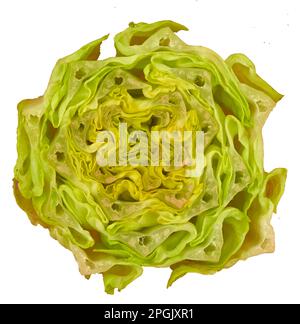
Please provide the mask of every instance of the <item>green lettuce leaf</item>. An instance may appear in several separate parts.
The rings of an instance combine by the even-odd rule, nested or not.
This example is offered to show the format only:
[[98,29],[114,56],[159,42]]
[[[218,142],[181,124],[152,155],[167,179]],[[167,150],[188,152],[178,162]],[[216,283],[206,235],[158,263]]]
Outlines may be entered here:
[[[171,21],[160,21],[152,24],[130,23],[129,28],[115,36],[116,56],[98,61],[101,43],[109,36],[103,37],[84,46],[74,53],[58,61],[53,70],[47,89],[42,97],[21,101],[18,106],[18,159],[15,167],[14,190],[17,203],[27,214],[32,223],[49,229],[50,235],[73,253],[79,265],[80,272],[88,278],[93,274],[102,273],[106,292],[113,293],[115,289],[121,290],[142,274],[142,266],[169,267],[173,270],[168,285],[189,272],[211,274],[252,256],[274,251],[274,234],[270,221],[284,190],[287,170],[275,169],[269,173],[264,170],[262,128],[270,112],[282,96],[257,74],[253,63],[244,54],[234,54],[225,60],[206,47],[186,45],[175,33],[187,27]],[[97,160],[97,153],[101,146],[96,139],[100,131],[110,131],[120,142],[119,123],[127,123],[126,137],[138,129],[148,134],[152,131],[202,131],[204,135],[204,168],[198,176],[185,176],[189,166],[131,165],[100,166]],[[129,160],[134,158],[138,143],[134,143]],[[175,144],[171,148],[171,154],[176,157]]]

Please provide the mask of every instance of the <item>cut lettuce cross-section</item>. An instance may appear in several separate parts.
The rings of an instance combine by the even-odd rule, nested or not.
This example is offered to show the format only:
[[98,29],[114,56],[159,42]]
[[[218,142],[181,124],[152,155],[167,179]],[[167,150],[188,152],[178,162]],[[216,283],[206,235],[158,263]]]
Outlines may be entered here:
[[[225,60],[206,47],[186,45],[175,33],[188,28],[171,21],[151,23],[130,23],[129,28],[115,36],[116,56],[98,61],[101,43],[108,37],[103,37],[84,46],[73,54],[59,60],[54,68],[44,95],[36,99],[22,101],[18,106],[18,159],[15,167],[14,192],[18,204],[27,214],[33,224],[39,224],[48,229],[51,235],[74,254],[82,274],[88,278],[94,274],[102,274],[106,292],[113,293],[115,289],[121,290],[140,275],[144,266],[169,267],[173,270],[168,285],[189,272],[211,274],[252,256],[274,251],[274,234],[271,224],[271,218],[283,193],[287,173],[285,169],[276,169],[270,172],[264,171],[262,128],[270,112],[282,96],[257,75],[254,65],[244,54],[234,54]],[[138,130],[148,135],[154,131],[200,131],[204,133],[204,168],[198,176],[186,176],[187,165],[179,167],[159,165],[99,165],[97,157],[99,132],[108,131],[117,138],[121,123],[126,123],[126,137]],[[175,155],[175,143],[171,148],[171,154]]]

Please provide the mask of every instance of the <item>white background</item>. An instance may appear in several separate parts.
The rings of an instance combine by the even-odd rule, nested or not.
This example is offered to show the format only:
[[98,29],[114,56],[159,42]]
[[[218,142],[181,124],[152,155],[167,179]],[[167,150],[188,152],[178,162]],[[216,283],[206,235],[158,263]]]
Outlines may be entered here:
[[[300,1],[258,1],[166,0],[152,1],[115,0],[55,1],[12,0],[0,2],[0,139],[1,143],[0,188],[0,302],[5,303],[300,303],[300,170],[299,151],[300,107],[300,52],[299,48],[300,30]],[[276,232],[276,254],[259,256],[238,264],[232,268],[211,276],[190,274],[179,280],[169,289],[165,288],[170,269],[145,269],[144,274],[120,293],[111,296],[104,294],[101,276],[95,276],[88,281],[80,275],[72,255],[49,236],[46,230],[32,226],[26,216],[16,205],[12,192],[13,169],[16,157],[17,102],[25,98],[31,98],[43,94],[53,67],[57,59],[70,53],[88,42],[108,33],[112,35],[124,29],[130,21],[152,22],[163,19],[171,19],[188,26],[190,31],[179,34],[188,43],[212,48],[225,58],[231,53],[244,52],[255,62],[258,73],[285,96],[272,113],[264,129],[266,171],[278,167],[287,167],[289,171],[286,190],[273,221]],[[103,47],[103,57],[114,54],[111,38]]]

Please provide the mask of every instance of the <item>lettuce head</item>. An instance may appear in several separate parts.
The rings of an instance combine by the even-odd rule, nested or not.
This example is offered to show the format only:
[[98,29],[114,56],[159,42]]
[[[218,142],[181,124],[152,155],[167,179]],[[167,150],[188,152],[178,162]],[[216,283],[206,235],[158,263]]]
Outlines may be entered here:
[[[257,74],[253,63],[243,54],[230,55],[225,61],[213,51],[204,47],[186,45],[175,33],[188,28],[171,21],[151,23],[130,23],[128,28],[115,36],[116,56],[99,60],[100,46],[107,36],[91,42],[70,55],[58,60],[54,68],[46,91],[42,97],[21,101],[18,106],[17,159],[14,175],[14,193],[18,204],[27,214],[31,222],[47,228],[51,236],[72,252],[79,265],[80,272],[88,278],[94,274],[102,274],[106,292],[113,293],[115,289],[121,290],[142,274],[143,267],[170,267],[172,271],[168,285],[189,272],[212,274],[249,257],[274,250],[274,234],[270,221],[284,190],[287,170],[278,168],[270,172],[264,172],[262,128],[270,112],[282,96]],[[153,132],[184,132],[201,131],[203,135],[203,166],[196,176],[186,172],[191,165],[162,165],[159,159],[155,165],[129,163],[138,145],[147,154],[146,142],[132,138],[134,131],[142,131],[147,135]],[[121,142],[131,135],[131,141],[124,142],[129,151],[127,162],[101,166],[97,154],[105,143],[97,140],[100,131],[109,131],[116,139],[114,150],[117,156],[121,149]],[[175,151],[175,140],[168,146],[174,159],[183,152]],[[124,136],[120,136],[119,127],[122,122],[127,125]],[[197,163],[197,147],[193,152]]]

